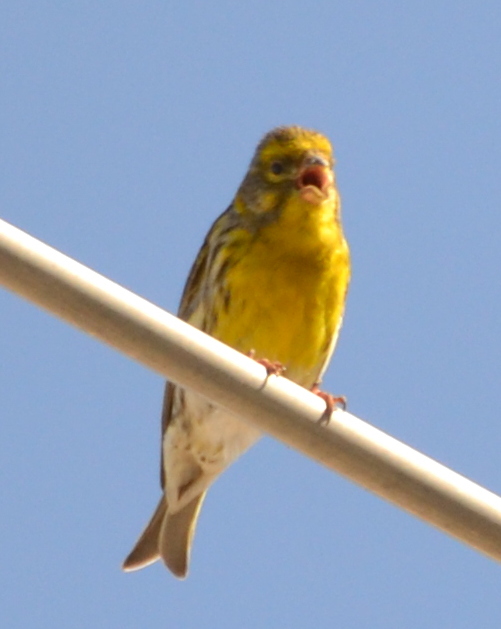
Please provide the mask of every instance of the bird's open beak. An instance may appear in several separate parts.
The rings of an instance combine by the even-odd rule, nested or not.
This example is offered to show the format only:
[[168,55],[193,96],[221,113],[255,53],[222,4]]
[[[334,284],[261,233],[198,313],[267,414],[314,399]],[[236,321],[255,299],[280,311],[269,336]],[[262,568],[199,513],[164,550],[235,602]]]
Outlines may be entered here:
[[327,163],[320,159],[316,159],[309,162],[302,168],[296,180],[296,186],[301,197],[306,201],[313,204],[318,204],[325,200],[329,194],[329,190],[332,184],[332,172]]

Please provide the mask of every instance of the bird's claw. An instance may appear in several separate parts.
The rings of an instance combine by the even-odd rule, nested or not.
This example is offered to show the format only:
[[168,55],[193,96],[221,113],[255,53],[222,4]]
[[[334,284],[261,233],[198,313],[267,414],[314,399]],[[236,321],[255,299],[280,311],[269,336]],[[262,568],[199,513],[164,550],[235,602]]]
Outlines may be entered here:
[[322,415],[318,421],[319,425],[325,426],[329,424],[333,411],[337,408],[341,408],[342,410],[346,410],[347,404],[347,398],[344,396],[334,396],[319,389],[319,383],[315,383],[310,391],[325,401],[326,407]]
[[255,359],[255,350],[251,350],[248,352],[248,356],[253,359],[259,364],[265,367],[267,373],[267,377],[273,375],[280,376],[286,371],[286,367],[281,363],[277,361],[271,361],[265,358]]

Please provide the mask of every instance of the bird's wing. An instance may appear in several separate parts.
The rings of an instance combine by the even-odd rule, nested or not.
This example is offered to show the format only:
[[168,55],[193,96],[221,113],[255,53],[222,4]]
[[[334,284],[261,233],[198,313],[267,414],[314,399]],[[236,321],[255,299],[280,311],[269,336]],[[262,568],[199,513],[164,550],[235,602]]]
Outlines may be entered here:
[[[199,329],[210,333],[211,323],[213,319],[212,308],[214,300],[214,289],[213,285],[214,262],[221,248],[226,241],[224,237],[227,232],[232,229],[235,223],[233,205],[230,205],[224,213],[220,215],[213,224],[206,237],[192,266],[186,283],[183,292],[178,313],[178,317]],[[161,487],[165,487],[165,477],[163,457],[163,439],[172,417],[172,412],[176,387],[173,383],[167,381],[165,389],[161,425]]]

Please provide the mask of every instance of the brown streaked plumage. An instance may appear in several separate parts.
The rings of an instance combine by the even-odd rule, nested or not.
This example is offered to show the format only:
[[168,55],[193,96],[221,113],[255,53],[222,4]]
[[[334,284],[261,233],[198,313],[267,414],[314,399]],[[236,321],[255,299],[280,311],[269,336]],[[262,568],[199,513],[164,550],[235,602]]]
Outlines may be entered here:
[[[191,269],[180,305],[179,317],[244,353],[284,366],[286,377],[310,389],[320,380],[334,348],[341,324],[350,274],[349,251],[341,229],[340,206],[332,168],[333,161],[330,143],[322,134],[297,127],[279,127],[265,136],[259,145],[245,177],[232,204],[213,224]],[[167,383],[162,418],[162,452],[161,481],[163,494],[153,517],[124,563],[124,570],[137,570],[161,558],[178,578],[186,576],[196,521],[207,490],[218,475],[260,437],[256,429],[189,390]]]

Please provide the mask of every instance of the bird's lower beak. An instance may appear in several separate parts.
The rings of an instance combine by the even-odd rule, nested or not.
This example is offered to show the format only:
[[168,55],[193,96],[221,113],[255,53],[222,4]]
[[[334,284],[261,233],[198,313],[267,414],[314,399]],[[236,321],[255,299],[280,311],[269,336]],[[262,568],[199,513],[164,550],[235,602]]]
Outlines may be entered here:
[[332,172],[328,167],[317,164],[308,166],[302,169],[296,180],[296,186],[302,199],[313,204],[318,204],[325,200],[328,196],[332,181]]

